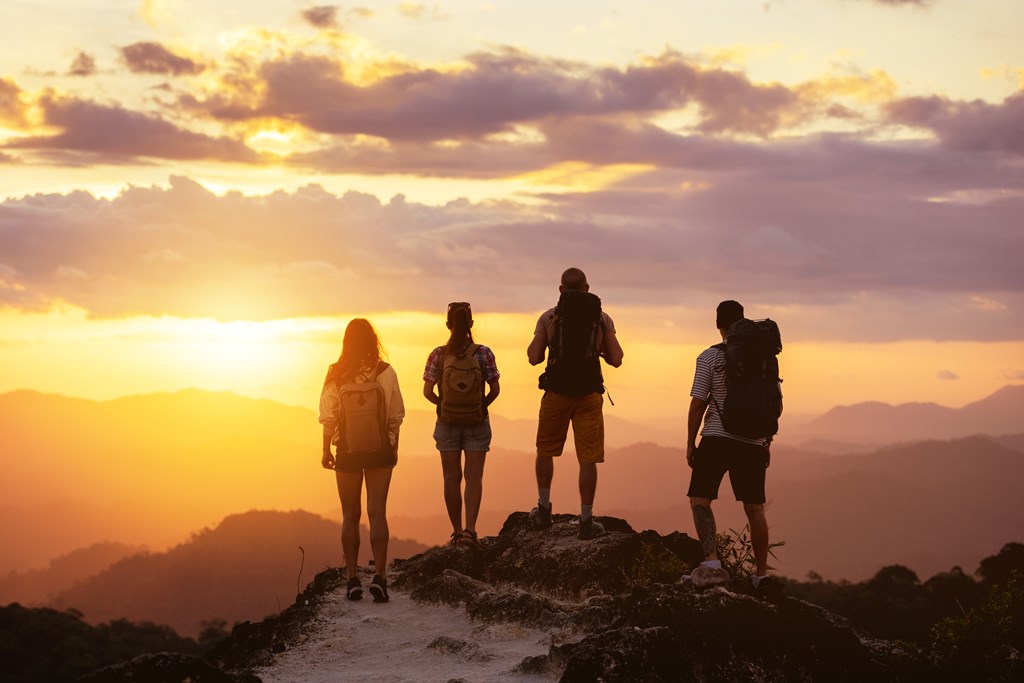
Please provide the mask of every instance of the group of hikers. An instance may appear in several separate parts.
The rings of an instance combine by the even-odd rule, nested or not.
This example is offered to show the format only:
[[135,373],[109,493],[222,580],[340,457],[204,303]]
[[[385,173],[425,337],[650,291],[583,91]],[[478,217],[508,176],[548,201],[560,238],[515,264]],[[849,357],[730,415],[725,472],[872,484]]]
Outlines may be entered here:
[[[718,304],[715,324],[723,340],[698,355],[687,421],[686,462],[692,470],[688,492],[696,531],[706,559],[681,580],[700,580],[705,586],[730,580],[717,554],[717,530],[711,506],[726,472],[748,519],[756,569],[751,579],[755,587],[765,587],[769,539],[764,511],[766,471],[770,463],[770,447],[783,408],[777,356],[782,347],[777,325],[771,320],[748,321],[739,302],[729,300]],[[389,600],[386,574],[389,533],[386,504],[405,408],[395,369],[384,361],[381,343],[372,325],[361,317],[347,324],[338,361],[330,366],[321,392],[319,420],[323,427],[322,467],[335,470],[342,511],[342,545],[347,571],[347,598],[361,600],[364,591],[357,571],[364,481],[367,495],[366,507],[375,572],[368,589],[376,603]],[[606,532],[593,515],[598,463],[604,462],[603,378],[601,360],[617,369],[624,357],[612,320],[590,288],[583,270],[569,267],[561,276],[558,304],[540,315],[526,353],[532,366],[547,362],[538,382],[542,393],[536,439],[537,503],[528,516],[537,531],[553,526],[551,490],[555,457],[561,456],[571,424],[579,468],[580,513],[577,538],[588,541]],[[499,373],[493,351],[474,341],[472,308],[468,302],[451,302],[447,310],[448,342],[430,352],[423,375],[423,396],[436,407],[437,419],[433,435],[442,461],[445,505],[452,525],[450,544],[480,548],[476,526],[481,503],[484,465],[492,436],[488,410],[500,392]]]

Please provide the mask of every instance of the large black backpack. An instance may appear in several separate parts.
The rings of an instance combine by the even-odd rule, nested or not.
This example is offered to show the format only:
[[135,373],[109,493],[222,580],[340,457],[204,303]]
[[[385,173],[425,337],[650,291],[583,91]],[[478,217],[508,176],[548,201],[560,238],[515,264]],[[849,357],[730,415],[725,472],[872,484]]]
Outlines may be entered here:
[[555,310],[554,324],[549,344],[547,365],[540,379],[540,388],[568,396],[584,396],[595,392],[604,393],[598,345],[598,334],[602,324],[601,301],[595,294],[579,291],[566,291],[561,294]]
[[731,434],[752,439],[772,437],[778,432],[778,422],[782,409],[779,370],[777,355],[782,351],[781,335],[777,324],[769,319],[754,321],[742,318],[729,328],[725,343],[716,346],[724,351],[726,390],[724,405],[717,407],[725,430]]

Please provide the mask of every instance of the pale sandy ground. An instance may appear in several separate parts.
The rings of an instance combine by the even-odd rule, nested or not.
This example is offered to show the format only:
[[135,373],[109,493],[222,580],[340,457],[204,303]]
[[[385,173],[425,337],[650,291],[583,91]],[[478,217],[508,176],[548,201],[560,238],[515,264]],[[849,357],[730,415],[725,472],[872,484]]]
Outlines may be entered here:
[[[470,683],[513,681],[522,683],[551,682],[551,677],[511,673],[526,656],[546,655],[555,635],[544,631],[512,624],[487,624],[472,622],[462,610],[440,605],[416,603],[406,593],[391,589],[391,602],[374,604],[367,590],[363,600],[354,602],[346,599],[342,590],[328,597],[316,619],[312,620],[302,643],[276,657],[275,665],[255,672],[266,683],[336,683],[344,681],[387,682],[415,681],[444,683],[455,678]],[[461,653],[448,653],[427,647],[441,635],[466,641],[472,644]]]

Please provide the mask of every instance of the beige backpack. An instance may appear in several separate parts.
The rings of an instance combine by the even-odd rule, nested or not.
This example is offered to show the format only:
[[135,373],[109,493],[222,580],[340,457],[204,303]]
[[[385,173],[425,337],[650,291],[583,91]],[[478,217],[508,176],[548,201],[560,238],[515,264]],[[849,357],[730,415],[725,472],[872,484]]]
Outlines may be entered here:
[[480,364],[473,354],[481,347],[477,344],[471,344],[460,353],[452,354],[446,352],[443,362],[439,389],[440,397],[440,407],[439,420],[446,423],[461,425],[482,423],[485,418],[483,398],[483,375]]

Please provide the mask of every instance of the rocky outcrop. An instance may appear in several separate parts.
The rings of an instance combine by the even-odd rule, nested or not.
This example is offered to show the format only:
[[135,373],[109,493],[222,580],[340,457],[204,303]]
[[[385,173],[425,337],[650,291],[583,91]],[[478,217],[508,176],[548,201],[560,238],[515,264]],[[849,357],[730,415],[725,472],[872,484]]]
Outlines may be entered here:
[[[845,620],[809,603],[775,594],[759,594],[745,581],[702,590],[678,581],[681,566],[694,566],[703,558],[699,543],[683,534],[660,535],[650,531],[637,533],[622,519],[600,518],[608,532],[594,540],[578,541],[572,516],[558,515],[550,530],[534,530],[525,512],[511,514],[498,536],[481,539],[481,548],[441,547],[393,564],[392,586],[421,602],[460,606],[476,621],[516,623],[543,629],[551,637],[547,655],[525,657],[515,670],[524,674],[540,674],[566,681],[825,681],[898,680],[921,675],[919,663],[899,645],[864,637]],[[293,607],[259,624],[240,624],[209,658],[224,669],[241,671],[269,663],[275,654],[301,639],[305,625],[315,620],[318,604],[334,591],[343,590],[342,572],[333,569],[317,576]],[[467,661],[486,656],[473,642],[438,636],[427,649]]]
[[410,591],[414,599],[463,606],[473,618],[484,621],[509,621],[557,629],[548,656],[525,659],[517,670],[526,673],[555,673],[564,681],[683,681],[896,680],[913,662],[900,646],[863,637],[844,620],[804,601],[760,594],[742,580],[704,591],[678,581],[678,572],[655,581],[660,569],[678,564],[693,566],[703,558],[698,542],[682,534],[635,533],[624,520],[600,518],[609,533],[590,541],[577,540],[571,517],[558,515],[551,530],[534,531],[525,513],[512,514],[497,537],[483,539],[480,551],[457,547],[437,548],[395,564],[396,584]]
[[193,683],[260,683],[260,679],[250,674],[231,674],[223,672],[202,659],[194,656],[174,653],[157,653],[142,655],[128,661],[108,666],[77,679],[77,683],[136,683],[143,681],[154,683],[180,683],[187,680]]

